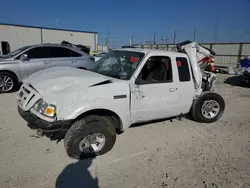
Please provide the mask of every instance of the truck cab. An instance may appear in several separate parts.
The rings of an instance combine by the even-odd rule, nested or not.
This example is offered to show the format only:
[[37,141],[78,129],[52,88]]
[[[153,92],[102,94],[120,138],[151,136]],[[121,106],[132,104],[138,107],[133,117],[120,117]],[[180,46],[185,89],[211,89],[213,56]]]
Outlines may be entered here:
[[222,114],[225,106],[224,101],[218,94],[212,93],[204,93],[197,97],[191,66],[188,56],[184,53],[162,51],[158,50],[134,49],[128,48],[115,50],[109,53],[97,62],[91,70],[83,70],[67,67],[56,67],[37,72],[26,79],[18,93],[17,97],[19,114],[27,121],[31,128],[36,129],[40,135],[45,135],[51,138],[58,138],[60,135],[64,140],[65,148],[69,156],[79,159],[79,158],[104,154],[113,148],[116,138],[116,133],[124,131],[129,128],[132,124],[178,116],[191,112],[195,120],[206,122],[212,122],[217,120]]
[[163,51],[145,51],[146,55],[130,81],[130,85],[131,106],[130,110],[131,114],[131,124],[135,123],[170,117],[189,112],[193,101],[194,93],[194,86],[191,74],[190,66],[186,54],[180,53],[175,53]]

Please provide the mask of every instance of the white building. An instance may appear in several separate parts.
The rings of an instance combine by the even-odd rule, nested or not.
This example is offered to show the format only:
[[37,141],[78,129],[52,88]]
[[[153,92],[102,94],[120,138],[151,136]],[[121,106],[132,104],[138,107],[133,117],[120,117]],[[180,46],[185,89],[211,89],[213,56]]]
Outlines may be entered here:
[[71,30],[52,28],[39,27],[31,26],[20,25],[8,24],[4,24],[0,23],[0,54],[3,54],[6,49],[8,43],[10,47],[10,51],[12,51],[26,45],[29,45],[43,43],[60,43],[63,41],[67,41],[73,44],[80,44],[89,48],[90,48],[90,51],[96,51],[98,47],[97,48],[98,37],[98,33],[96,32],[85,31]]

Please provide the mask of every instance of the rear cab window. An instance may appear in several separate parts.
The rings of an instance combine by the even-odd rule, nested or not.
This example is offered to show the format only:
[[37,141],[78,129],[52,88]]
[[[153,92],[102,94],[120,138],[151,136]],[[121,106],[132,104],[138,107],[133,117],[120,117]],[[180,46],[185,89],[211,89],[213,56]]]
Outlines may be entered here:
[[176,62],[178,71],[179,79],[180,82],[186,82],[191,81],[190,67],[189,69],[189,67],[187,58],[183,57],[176,57]]

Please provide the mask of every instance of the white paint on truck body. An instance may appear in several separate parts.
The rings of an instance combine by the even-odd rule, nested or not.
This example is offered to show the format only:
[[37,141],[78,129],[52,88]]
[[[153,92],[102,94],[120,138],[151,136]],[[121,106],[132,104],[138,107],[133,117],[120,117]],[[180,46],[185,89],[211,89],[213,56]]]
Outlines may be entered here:
[[[80,115],[90,110],[103,109],[109,110],[117,114],[120,118],[124,126],[126,127],[130,124],[129,99],[129,84],[128,82],[112,78],[112,83],[96,86],[91,86],[101,82],[110,80],[111,78],[89,71],[83,70],[67,67],[57,67],[45,70],[32,75],[23,82],[26,83],[30,83],[40,94],[47,103],[55,105],[57,109],[57,120],[75,119]],[[118,95],[126,95],[126,98],[118,99],[113,98]]]
[[[99,74],[91,71],[83,70],[67,67],[56,67],[37,72],[29,77],[24,81],[24,85],[29,84],[38,92],[47,103],[55,105],[56,107],[57,120],[75,119],[82,114],[92,110],[101,109],[109,110],[118,115],[122,124],[121,130],[125,130],[135,123],[174,116],[187,113],[190,109],[192,105],[195,92],[194,84],[192,79],[186,82],[180,82],[176,62],[176,57],[184,57],[188,60],[187,54],[181,53],[154,50],[123,49],[121,50],[144,52],[145,56],[139,64],[132,76],[130,80],[125,80],[117,79]],[[135,83],[136,79],[147,60],[152,56],[167,56],[171,58],[173,77],[173,81],[170,83],[162,83],[139,85]],[[104,84],[99,84],[103,82],[108,82]]]
[[[161,51],[154,51],[147,54],[147,55],[141,63],[131,81],[131,124],[139,122],[148,121],[156,119],[166,118],[178,115],[187,113],[190,109],[193,102],[194,92],[194,86],[192,78],[187,82],[180,82],[177,68],[176,63],[176,57],[183,57],[188,60],[187,56],[182,53],[176,53]],[[173,78],[173,82],[157,83],[153,84],[137,85],[135,84],[135,80],[146,62],[151,56],[167,56],[171,58],[172,66]],[[141,94],[140,98],[138,98],[138,90]]]

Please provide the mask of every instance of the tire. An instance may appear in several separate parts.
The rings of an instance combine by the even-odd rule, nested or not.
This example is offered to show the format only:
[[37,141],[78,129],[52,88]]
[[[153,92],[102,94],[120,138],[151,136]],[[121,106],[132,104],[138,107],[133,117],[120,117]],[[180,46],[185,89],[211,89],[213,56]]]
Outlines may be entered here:
[[245,87],[248,85],[245,81],[244,82],[243,76],[242,76],[240,84],[240,86]]
[[241,81],[240,86],[245,87],[247,86],[247,83],[243,81]]
[[[87,116],[73,123],[71,127],[67,132],[64,139],[64,146],[68,156],[77,159],[92,158],[106,153],[112,149],[115,143],[116,139],[116,132],[114,127],[110,121],[104,117],[100,116],[90,115],[92,116]],[[93,134],[94,133],[102,134],[105,138],[105,142],[103,147],[98,152],[94,152],[88,153],[81,151],[80,147],[81,141],[82,141],[89,135]]]
[[[8,72],[0,72],[0,89],[0,93],[8,93],[16,91],[18,86],[18,80],[16,76]],[[13,83],[13,86],[12,84],[11,88],[6,89],[6,86],[5,88],[1,87],[1,80],[2,80],[1,78],[8,78],[11,83]]]
[[[193,104],[191,110],[191,114],[194,120],[198,122],[207,123],[212,123],[216,121],[221,117],[224,112],[225,108],[225,102],[223,98],[218,94],[213,92],[203,92],[199,97]],[[203,105],[208,101],[216,101],[214,102],[218,104],[214,106],[219,106],[218,111],[214,117],[210,117],[210,118],[204,116],[202,112],[203,110],[202,111]]]

